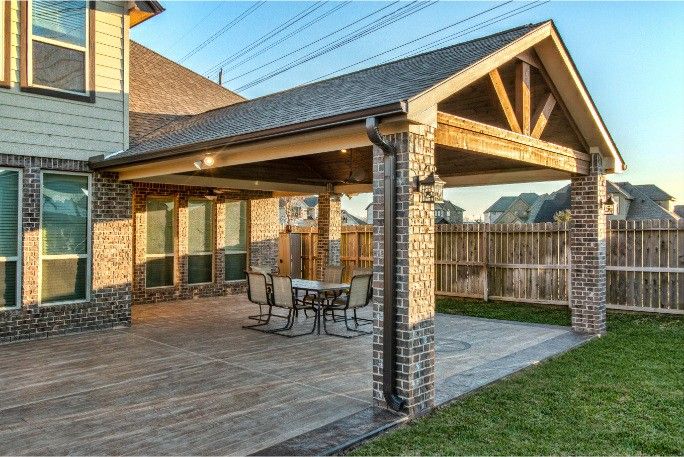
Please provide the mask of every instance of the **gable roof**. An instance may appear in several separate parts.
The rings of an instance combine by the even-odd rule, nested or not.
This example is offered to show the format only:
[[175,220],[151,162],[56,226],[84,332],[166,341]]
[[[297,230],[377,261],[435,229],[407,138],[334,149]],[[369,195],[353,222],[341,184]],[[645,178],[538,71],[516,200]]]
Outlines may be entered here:
[[684,205],[676,205],[674,208],[674,213],[682,218],[684,218]]
[[219,108],[194,116],[178,119],[136,141],[128,150],[109,156],[105,166],[155,158],[169,151],[176,153],[203,148],[216,142],[236,142],[248,138],[263,137],[272,132],[282,133],[313,125],[322,126],[336,122],[361,120],[371,115],[385,115],[405,112],[405,101],[442,82],[546,23],[539,23],[514,28],[480,38],[347,74]]
[[498,212],[503,212],[507,210],[510,206],[517,198],[517,196],[503,196],[498,199],[488,208],[483,213]]
[[632,185],[653,200],[655,201],[659,201],[674,200],[674,197],[673,197],[657,186],[653,184],[644,184],[640,185]]
[[130,41],[130,68],[129,125],[131,144],[139,141],[147,134],[174,121],[205,112],[209,110],[243,101],[243,97],[192,71],[168,59],[135,41]]
[[626,219],[631,220],[662,219],[677,220],[678,216],[662,207],[636,186],[628,182],[618,182],[617,185],[627,191],[632,197]]
[[462,212],[465,210],[454,204],[449,200],[445,200],[442,202],[436,202],[435,205],[436,208],[440,208],[444,210],[448,210],[456,212]]
[[346,222],[346,225],[367,225],[366,221],[359,218],[345,210],[341,210],[341,213],[343,221]]

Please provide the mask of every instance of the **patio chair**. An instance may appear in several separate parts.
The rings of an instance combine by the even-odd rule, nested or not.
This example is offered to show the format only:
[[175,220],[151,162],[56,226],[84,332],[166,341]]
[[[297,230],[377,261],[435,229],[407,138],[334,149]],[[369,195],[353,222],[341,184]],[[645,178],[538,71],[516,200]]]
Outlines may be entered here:
[[[323,282],[330,283],[334,283],[338,284],[342,282],[343,270],[344,267],[340,265],[328,265],[324,271]],[[320,296],[309,294],[305,294],[302,298],[303,301],[308,302],[315,302],[319,304],[322,304],[337,297],[338,295],[331,292],[326,292]],[[308,315],[305,310],[306,318]],[[335,316],[333,312],[333,320]]]
[[[356,336],[367,335],[373,333],[370,331],[359,330],[359,322],[372,323],[371,319],[359,319],[356,314],[356,311],[366,306],[370,303],[371,295],[371,285],[372,275],[367,274],[352,276],[349,293],[345,295],[338,297],[329,304],[323,308],[323,327],[326,334],[346,338],[352,338]],[[344,320],[346,329],[350,332],[354,332],[356,334],[348,335],[329,332],[326,325],[325,314],[327,311],[333,312],[338,309],[344,313]],[[347,316],[350,309],[353,313],[353,317]],[[349,324],[350,320],[354,322],[354,329]]]
[[[319,324],[319,308],[312,302],[308,302],[297,297],[295,289],[292,286],[292,279],[288,276],[272,276],[272,306],[284,309],[288,311],[288,322],[286,326],[282,328],[270,331],[290,338],[312,334],[316,329]],[[297,334],[286,334],[281,332],[291,330],[297,318],[298,312],[301,310],[314,312],[314,324],[311,331]]]
[[[250,266],[250,270],[246,274],[253,273],[263,274],[266,279],[266,283],[267,295],[270,296],[271,283],[271,279],[270,277],[271,273],[270,269],[262,267],[254,266]],[[263,320],[263,311],[260,305],[260,313],[255,315],[248,316],[248,320],[249,319],[260,321]],[[275,316],[278,317],[284,317],[282,316]],[[249,288],[248,291],[249,294]]]
[[[248,316],[249,319],[257,320],[259,323],[247,326],[243,326],[243,328],[253,328],[266,325],[270,322],[272,306],[270,298],[270,292],[267,285],[267,278],[265,274],[251,271],[246,271],[248,286],[247,293],[249,301],[258,305],[259,307],[259,314]],[[264,315],[264,307],[267,307],[267,313]]]

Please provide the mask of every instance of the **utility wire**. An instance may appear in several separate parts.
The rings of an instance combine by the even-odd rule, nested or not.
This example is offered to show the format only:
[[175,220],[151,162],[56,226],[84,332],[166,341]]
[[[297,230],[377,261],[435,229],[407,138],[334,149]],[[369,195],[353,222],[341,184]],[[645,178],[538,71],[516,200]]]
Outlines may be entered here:
[[282,60],[288,57],[312,46],[343,31],[348,30],[348,28],[365,20],[398,3],[398,1],[395,1],[374,11],[356,20],[341,27],[336,30],[301,47],[287,53],[277,58],[263,64],[239,75],[225,81],[229,82],[247,75],[259,70],[274,63]]
[[253,13],[264,4],[267,2],[263,0],[252,5],[231,21],[199,45],[194,48],[181,58],[178,62],[181,63],[188,59],[196,54],[229,30]]
[[[352,1],[350,0],[338,4],[331,9],[321,14],[304,25],[288,34],[269,46],[269,51],[273,49],[288,39],[313,25],[314,24],[352,3]],[[231,71],[241,66],[245,63],[249,62],[259,57],[262,54],[258,51],[231,65]]]
[[210,17],[220,8],[226,4],[218,1],[218,5],[214,8],[206,15],[203,17],[192,26],[181,36],[175,40],[175,41],[165,48],[163,52],[167,52],[172,49],[183,40],[199,26],[203,23]]
[[316,2],[303,10],[291,18],[255,40],[246,46],[235,52],[220,62],[209,69],[206,73],[210,73],[219,70],[222,66],[227,65],[234,60],[243,56],[253,50],[263,45],[271,39],[312,13],[324,5],[324,2]]
[[416,38],[387,50],[345,66],[308,81],[303,84],[307,84],[321,80],[363,63],[394,51],[439,33],[487,13],[504,6],[513,2],[513,0],[510,0],[503,3],[498,4],[466,18],[453,23],[442,28]]
[[421,3],[414,8],[411,3],[410,8],[398,15],[390,14],[391,18],[383,21],[376,25],[372,24],[365,28],[328,45],[322,49],[310,53],[304,56],[292,63],[281,67],[242,86],[237,89],[239,91],[247,89],[260,84],[278,75],[288,71],[307,62],[348,44],[361,38],[371,33],[374,33],[393,23],[412,15],[436,3],[436,2],[429,2]]

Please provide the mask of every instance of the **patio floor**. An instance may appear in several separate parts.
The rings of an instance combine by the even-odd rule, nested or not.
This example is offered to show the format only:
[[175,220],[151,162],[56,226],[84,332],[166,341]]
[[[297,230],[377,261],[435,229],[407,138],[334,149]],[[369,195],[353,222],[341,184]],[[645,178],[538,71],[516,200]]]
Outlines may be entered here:
[[[0,346],[0,454],[246,454],[269,449],[287,453],[289,449],[303,449],[296,444],[331,425],[369,410],[371,403],[371,336],[350,340],[314,335],[292,339],[242,329],[246,315],[255,311],[243,296],[195,300],[133,307],[133,327]],[[439,404],[585,341],[564,327],[523,324],[447,315],[437,315],[437,398]]]

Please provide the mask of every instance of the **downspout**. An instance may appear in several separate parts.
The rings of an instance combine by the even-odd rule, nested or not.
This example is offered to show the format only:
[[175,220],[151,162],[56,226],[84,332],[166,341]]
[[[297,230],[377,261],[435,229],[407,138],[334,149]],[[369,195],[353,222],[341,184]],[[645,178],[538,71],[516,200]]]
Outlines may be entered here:
[[384,252],[383,275],[384,279],[383,312],[383,392],[386,403],[392,410],[399,411],[404,408],[405,400],[398,396],[396,389],[396,322],[395,293],[396,237],[395,229],[396,219],[396,149],[381,136],[378,128],[379,124],[377,118],[369,116],[366,120],[366,129],[368,137],[372,143],[382,149],[384,156],[384,225],[383,229],[384,245]]

